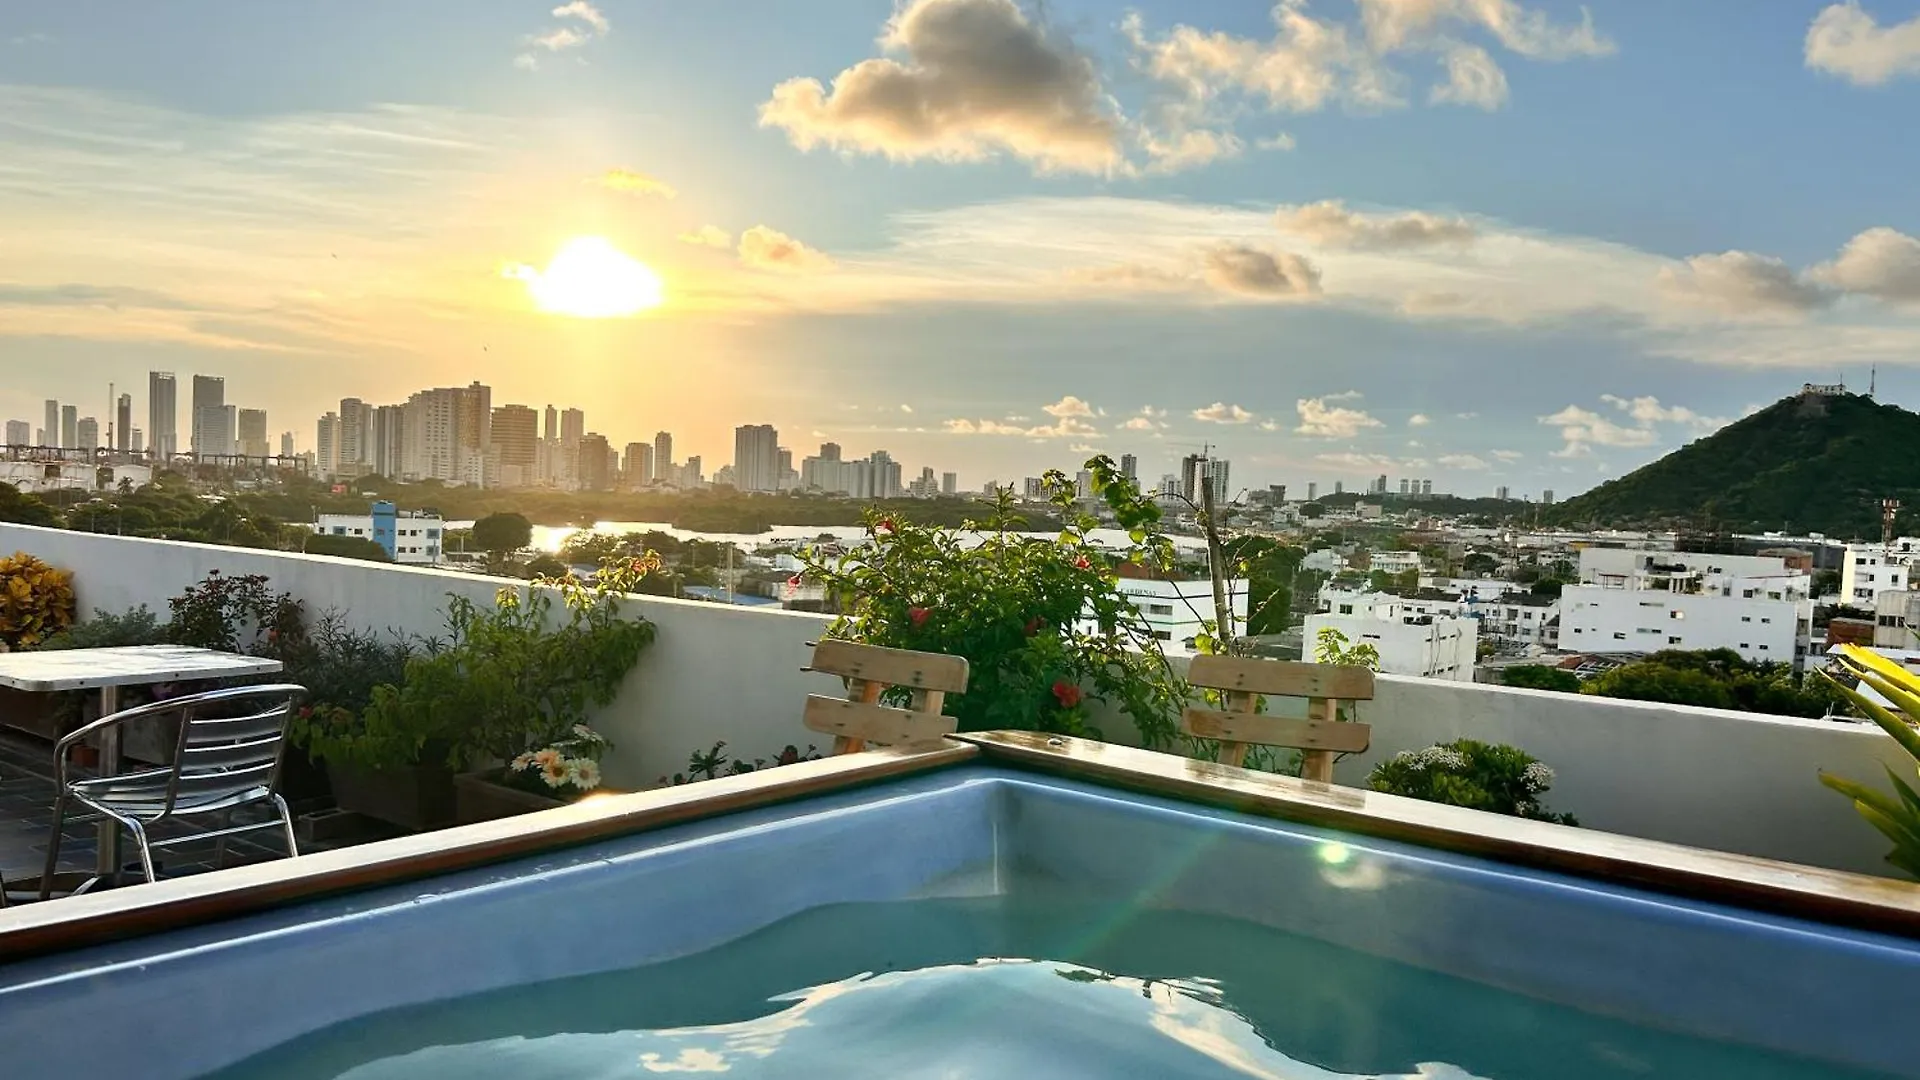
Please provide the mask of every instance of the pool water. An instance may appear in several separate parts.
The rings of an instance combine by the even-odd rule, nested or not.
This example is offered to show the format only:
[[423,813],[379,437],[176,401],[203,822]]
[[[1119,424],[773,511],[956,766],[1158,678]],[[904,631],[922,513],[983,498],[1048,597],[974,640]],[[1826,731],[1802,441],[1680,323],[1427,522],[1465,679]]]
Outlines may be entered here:
[[[534,984],[382,1013],[313,1033],[214,1074],[220,1080],[437,1080],[551,1080],[719,1073],[746,1078],[1252,1077],[1315,1080],[1355,1077],[1501,1080],[1671,1077],[1794,1080],[1869,1074],[1627,1024],[1248,923],[1031,890],[996,897],[834,905],[805,912],[707,952],[643,967]],[[540,948],[537,932],[509,947],[475,941],[474,948]]]

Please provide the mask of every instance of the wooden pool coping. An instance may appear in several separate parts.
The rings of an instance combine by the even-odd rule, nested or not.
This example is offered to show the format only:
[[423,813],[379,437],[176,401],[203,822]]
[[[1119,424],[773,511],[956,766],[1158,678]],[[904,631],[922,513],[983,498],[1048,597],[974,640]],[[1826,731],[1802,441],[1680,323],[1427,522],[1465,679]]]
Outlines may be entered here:
[[870,751],[649,792],[593,798],[562,808],[300,857],[53,901],[0,908],[0,963],[242,916],[323,896],[406,882],[583,844],[963,765],[986,763],[1434,849],[1836,926],[1920,938],[1920,885],[1491,814],[1374,792],[1305,781],[1121,746],[1029,732],[986,732],[959,735],[939,744]]

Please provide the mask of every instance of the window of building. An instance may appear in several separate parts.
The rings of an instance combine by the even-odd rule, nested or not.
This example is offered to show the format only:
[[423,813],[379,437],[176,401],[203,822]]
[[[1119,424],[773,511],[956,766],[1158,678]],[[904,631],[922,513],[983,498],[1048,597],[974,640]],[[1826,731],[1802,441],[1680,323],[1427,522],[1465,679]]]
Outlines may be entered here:
[[1171,604],[1163,604],[1149,603],[1144,605],[1144,609],[1148,614],[1157,615],[1172,615],[1174,610]]
[[341,526],[335,526],[332,530],[332,535],[343,536],[347,534],[346,528]]
[[1749,623],[1753,620],[1751,616],[1742,616],[1740,620],[1744,623]]
[[440,535],[440,529],[426,529],[426,538],[430,540],[439,539]]
[[1863,566],[1868,564],[1867,558],[1863,557],[1856,557],[1856,566]]
[[1682,620],[1686,617],[1684,611],[1674,610],[1669,613],[1670,619],[1677,620]]
[[1625,640],[1627,635],[1623,632],[1614,632],[1613,639],[1618,640]]
[[1665,607],[1663,603],[1652,601],[1640,601],[1638,606],[1659,608],[1660,607]]
[[1669,636],[1666,642],[1670,645],[1678,645],[1682,643],[1682,638],[1679,636]]
[[1344,615],[1353,613],[1353,605],[1349,604],[1343,604],[1339,606],[1339,613]]
[[1762,617],[1761,622],[1763,624],[1771,624],[1771,617]]
[[1766,644],[1762,644],[1757,647],[1761,651],[1767,651],[1770,647]]
[[1153,636],[1158,640],[1167,641],[1171,641],[1171,635],[1170,631],[1159,630],[1153,632]]
[[1749,643],[1743,642],[1739,644],[1739,649],[1747,649],[1751,647]]

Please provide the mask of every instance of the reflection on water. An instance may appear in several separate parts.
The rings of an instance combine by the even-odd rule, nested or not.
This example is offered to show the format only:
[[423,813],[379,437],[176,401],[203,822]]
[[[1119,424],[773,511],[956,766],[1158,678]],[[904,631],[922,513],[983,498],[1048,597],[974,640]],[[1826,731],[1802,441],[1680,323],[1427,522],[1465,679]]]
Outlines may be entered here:
[[[1159,1078],[1594,1080],[1673,1076],[1697,1080],[1809,1080],[1859,1075],[1735,1046],[1644,1029],[1247,923],[1025,885],[999,896],[831,906],[814,909],[712,950],[654,965],[526,985],[379,1014],[317,1032],[220,1073],[219,1080],[534,1080],[723,1073],[730,1077]],[[1349,873],[1367,860],[1329,858],[1324,870]]]

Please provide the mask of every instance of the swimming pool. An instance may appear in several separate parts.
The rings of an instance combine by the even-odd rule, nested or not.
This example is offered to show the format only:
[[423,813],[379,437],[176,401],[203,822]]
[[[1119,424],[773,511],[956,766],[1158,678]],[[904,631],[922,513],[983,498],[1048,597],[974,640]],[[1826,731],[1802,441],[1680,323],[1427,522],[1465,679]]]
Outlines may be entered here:
[[1920,889],[1503,819],[1087,744],[987,735],[983,747],[854,756],[282,863],[8,911],[1,920],[0,1032],[15,1074],[174,1077],[632,1076],[723,1071],[735,1076],[1046,1076],[1797,1077],[1916,1073],[1920,1034],[1901,1014],[1920,978]]

